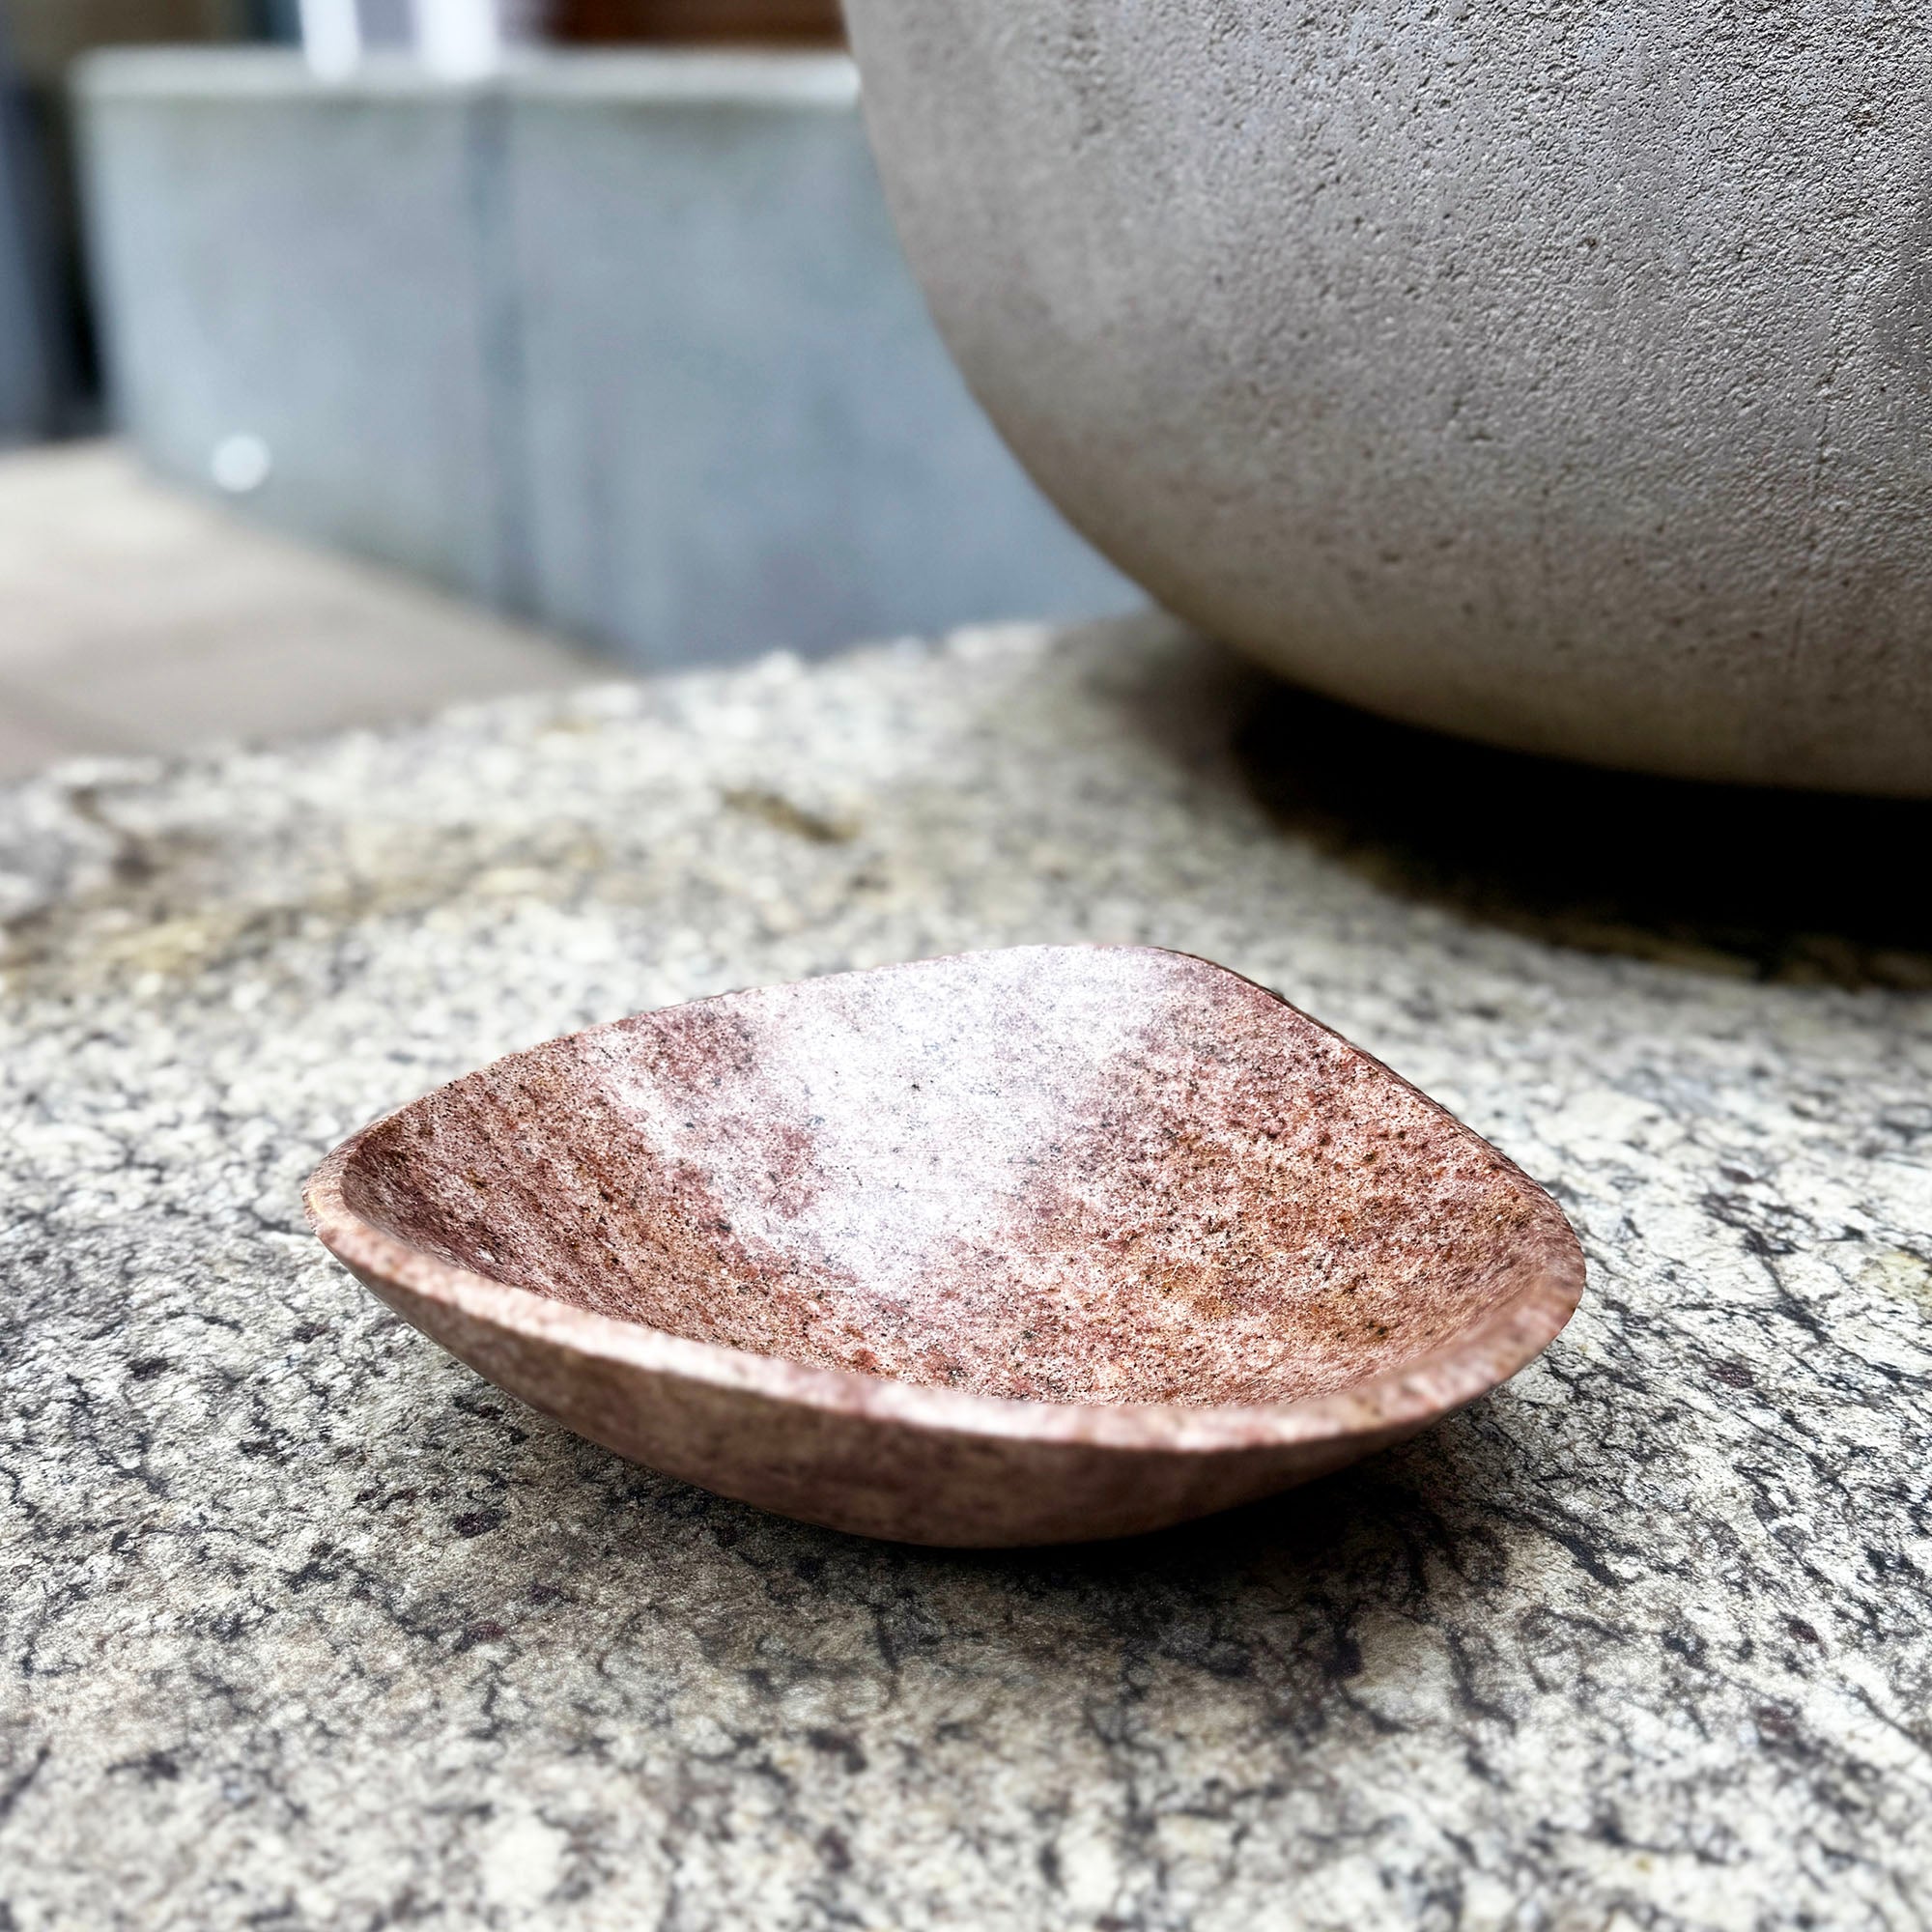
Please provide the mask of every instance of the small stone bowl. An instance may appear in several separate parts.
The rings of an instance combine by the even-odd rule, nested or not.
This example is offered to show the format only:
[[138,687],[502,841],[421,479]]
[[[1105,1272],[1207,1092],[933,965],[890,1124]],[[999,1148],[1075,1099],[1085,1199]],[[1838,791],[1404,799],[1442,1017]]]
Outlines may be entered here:
[[945,1546],[1031,1546],[1145,1532],[1277,1492],[1408,1435],[1502,1382],[1548,1345],[1577,1307],[1585,1276],[1577,1240],[1552,1200],[1485,1142],[1380,1064],[1256,984],[1204,960],[1151,949],[1039,946],[852,973],[647,1012],[507,1057],[367,1126],[329,1154],[305,1191],[310,1221],[328,1249],[389,1306],[508,1392],[627,1458],[790,1517],[876,1537]]

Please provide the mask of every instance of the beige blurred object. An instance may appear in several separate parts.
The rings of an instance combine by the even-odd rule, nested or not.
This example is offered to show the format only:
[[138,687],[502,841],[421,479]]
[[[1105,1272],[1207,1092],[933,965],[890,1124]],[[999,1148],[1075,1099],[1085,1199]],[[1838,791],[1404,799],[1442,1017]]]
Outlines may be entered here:
[[79,754],[178,751],[210,739],[297,735],[418,715],[463,699],[607,680],[613,670],[560,642],[423,587],[409,578],[253,530],[198,498],[152,481],[118,444],[94,441],[0,458],[0,781]]

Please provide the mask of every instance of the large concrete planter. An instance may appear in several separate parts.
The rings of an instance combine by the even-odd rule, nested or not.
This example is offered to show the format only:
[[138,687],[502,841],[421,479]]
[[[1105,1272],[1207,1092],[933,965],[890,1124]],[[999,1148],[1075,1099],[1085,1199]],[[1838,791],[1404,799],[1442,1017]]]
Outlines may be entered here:
[[218,471],[264,520],[385,559],[603,641],[641,666],[732,659],[781,644],[817,652],[856,639],[1012,614],[1122,609],[1135,593],[1068,530],[1014,465],[954,374],[899,256],[857,116],[855,71],[841,55],[576,55],[525,60],[487,85],[456,89],[379,60],[343,85],[318,85],[292,54],[230,50],[99,55],[80,83],[93,247],[118,409],[151,462],[202,486]]
[[1921,12],[1885,0],[1858,14],[1781,0],[1764,6],[1285,7],[1277,1],[848,0],[872,132],[906,245],[967,378],[1035,475],[1092,540],[1166,603],[1318,687],[1409,720],[1528,749],[1681,775],[1932,794],[1932,271],[1926,267],[1925,101],[1932,97],[1932,30]]

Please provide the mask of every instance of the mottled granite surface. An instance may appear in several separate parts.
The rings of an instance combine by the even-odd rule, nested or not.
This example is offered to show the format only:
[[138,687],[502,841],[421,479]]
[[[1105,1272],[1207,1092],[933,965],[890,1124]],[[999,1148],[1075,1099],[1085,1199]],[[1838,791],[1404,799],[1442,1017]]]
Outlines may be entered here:
[[[1729,941],[1486,866],[1518,833],[1477,822],[1456,864],[1416,861],[1467,803],[1459,789],[1415,792],[1410,828],[1350,824],[1363,769],[1402,778],[1415,741],[1300,713],[1214,652],[1152,623],[1059,638],[1028,630],[659,685],[497,704],[407,731],[170,764],[71,768],[0,798],[0,1266],[5,1318],[0,1506],[0,1926],[1194,1927],[1911,1927],[1932,1921],[1932,1010],[1921,958],[1882,931]],[[1408,1446],[1279,1502],[1138,1545],[1020,1555],[918,1553],[795,1527],[623,1464],[511,1405],[376,1305],[309,1240],[296,1208],[301,1176],[347,1129],[448,1075],[567,1028],[722,988],[983,944],[1083,937],[1149,940],[1206,953],[1279,988],[1442,1098],[1556,1191],[1585,1239],[1593,1289],[1565,1337],[1513,1385]],[[1570,794],[1524,785],[1528,850]],[[1644,822],[1667,866],[1675,807]],[[1922,847],[1892,862],[1922,895]]]

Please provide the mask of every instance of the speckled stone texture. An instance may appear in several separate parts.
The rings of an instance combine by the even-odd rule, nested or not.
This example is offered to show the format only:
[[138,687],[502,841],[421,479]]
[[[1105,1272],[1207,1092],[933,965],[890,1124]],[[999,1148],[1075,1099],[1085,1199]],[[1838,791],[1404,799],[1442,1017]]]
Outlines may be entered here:
[[807,1523],[954,1549],[1042,1546],[1143,1534],[1275,1493],[1403,1440],[1496,1387],[1540,1352],[1573,1314],[1585,1282],[1580,1246],[1553,1200],[1490,1146],[1386,1068],[1251,980],[1168,948],[1013,946],[841,973],[657,1009],[510,1055],[390,1114],[337,1147],[303,1189],[316,1236],[374,1294],[508,1394],[632,1461]]
[[[1414,744],[1298,711],[1214,652],[1152,624],[1067,638],[1029,632],[476,710],[415,730],[162,766],[76,767],[4,797],[7,997],[0,1010],[0,1266],[5,1276],[0,1893],[14,1927],[1109,1927],[1909,1928],[1932,1916],[1932,1557],[1925,1451],[1932,1421],[1932,1013],[1923,954],[1877,897],[1857,930],[1780,932],[1774,915],[1804,893],[1802,841],[1767,876],[1758,933],[1604,892],[1582,818],[1565,878],[1512,874],[1510,854],[1549,836],[1563,781],[1484,764],[1401,807]],[[1279,989],[1439,1097],[1557,1192],[1589,1252],[1593,1292],[1549,1351],[1504,1390],[1406,1446],[1277,1502],[1136,1545],[995,1557],[920,1553],[797,1527],[629,1466],[518,1409],[368,1298],[301,1228],[298,1185],[334,1139],[436,1082],[569,1028],[729,987],[992,943],[1135,939],[1201,952]],[[1688,798],[1657,817],[1656,870],[1698,840]],[[1511,795],[1522,835],[1453,805]],[[1622,845],[1654,822],[1629,792]]]

